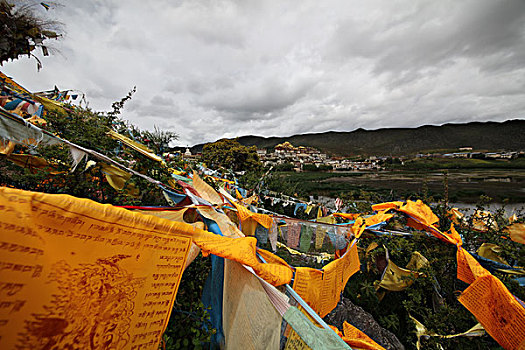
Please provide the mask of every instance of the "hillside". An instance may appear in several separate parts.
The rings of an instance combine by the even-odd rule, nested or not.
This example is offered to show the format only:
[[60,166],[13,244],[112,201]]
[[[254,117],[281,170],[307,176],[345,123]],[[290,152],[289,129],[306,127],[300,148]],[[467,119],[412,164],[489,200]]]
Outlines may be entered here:
[[[287,140],[295,146],[311,146],[333,155],[349,156],[356,155],[399,155],[412,154],[434,150],[452,150],[462,147],[471,147],[475,150],[520,150],[525,149],[525,120],[510,120],[503,122],[474,122],[462,124],[447,124],[440,126],[423,126],[415,128],[398,128],[371,130],[358,129],[350,132],[329,132],[295,135],[288,137],[274,137],[244,136],[237,138],[240,143],[248,146],[255,145],[259,148],[272,147]],[[204,144],[192,146],[192,152],[201,151]]]

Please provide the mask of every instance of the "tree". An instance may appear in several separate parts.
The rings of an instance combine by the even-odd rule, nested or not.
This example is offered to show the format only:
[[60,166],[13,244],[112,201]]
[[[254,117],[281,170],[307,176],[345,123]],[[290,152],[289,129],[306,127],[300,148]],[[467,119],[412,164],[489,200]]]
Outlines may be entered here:
[[44,41],[52,38],[56,39],[61,35],[56,32],[59,23],[40,18],[34,11],[34,7],[39,5],[32,5],[16,6],[7,2],[6,0],[0,0],[0,26],[2,34],[0,37],[0,64],[2,64],[10,59],[14,60],[20,56],[26,54],[31,57],[32,55],[37,61],[37,69],[41,68],[41,62],[31,52],[39,46],[42,50],[44,56],[48,56],[48,48],[44,45]]
[[153,150],[158,154],[161,155],[168,149],[170,142],[178,139],[177,133],[170,131],[162,130],[156,126],[154,126],[154,131],[145,131],[142,133],[142,137],[145,143]]
[[305,171],[319,171],[320,169],[314,164],[303,164],[302,170]]
[[276,165],[275,168],[276,171],[292,171],[294,170],[294,166],[292,163],[286,162],[288,163],[284,163]]
[[248,147],[241,145],[238,141],[230,139],[223,139],[212,143],[206,144],[203,148],[202,155],[203,159],[207,166],[214,168],[222,167],[236,171],[251,170],[256,170],[262,167],[262,165],[257,154],[255,146]]
[[[69,147],[62,145],[36,147],[30,151],[53,166],[52,172],[24,168],[11,162],[6,156],[0,156],[0,185],[7,185],[22,189],[50,193],[65,193],[84,198],[88,198],[99,202],[117,205],[136,205],[140,204],[155,205],[165,205],[165,200],[158,186],[136,176],[132,176],[126,184],[126,189],[138,188],[139,192],[138,197],[128,190],[118,191],[111,187],[102,172],[100,161],[96,159],[90,159],[97,162],[96,166],[86,167],[85,160],[72,172],[70,168],[69,156]],[[129,132],[138,137],[144,133],[133,125],[126,122],[119,118],[120,108],[114,113],[100,113],[78,106],[66,105],[64,109],[47,110],[45,114],[47,125],[41,125],[41,128],[76,144],[102,153],[124,165],[164,183],[168,183],[171,178],[168,168],[132,149],[124,146],[107,135],[109,130],[115,129],[122,134]],[[21,146],[16,146],[15,153],[19,152],[27,154],[28,150]],[[122,108],[125,103],[117,103]]]

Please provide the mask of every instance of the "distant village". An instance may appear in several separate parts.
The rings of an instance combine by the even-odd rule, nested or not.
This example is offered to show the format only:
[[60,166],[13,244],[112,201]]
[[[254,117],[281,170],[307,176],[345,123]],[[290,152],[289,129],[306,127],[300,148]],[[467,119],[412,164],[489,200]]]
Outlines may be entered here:
[[[266,166],[282,167],[284,165],[288,165],[290,169],[299,172],[303,171],[322,170],[355,171],[376,171],[385,169],[382,165],[393,157],[385,156],[370,156],[359,161],[347,159],[346,157],[338,157],[330,156],[312,147],[298,146],[294,146],[289,142],[285,142],[275,146],[273,149],[257,149],[257,153],[262,163]],[[483,159],[514,159],[525,155],[523,151],[501,152],[474,152],[472,147],[463,147],[458,149],[458,152],[450,153],[421,153],[416,155],[415,158],[460,158]],[[188,147],[182,154],[183,158],[188,160],[193,159],[197,160],[201,158],[201,153],[192,154]],[[401,164],[408,159],[414,158],[414,156],[401,156],[393,158]]]
[[[341,157],[331,157],[315,148],[301,146],[295,147],[289,142],[285,142],[277,145],[272,149],[257,149],[257,154],[264,166],[271,166],[278,167],[286,165],[291,168],[286,170],[302,171],[323,170],[382,170],[380,163],[382,159],[388,157],[370,157],[361,161],[354,161]],[[201,157],[201,153],[192,154],[189,148],[186,148],[185,152],[181,152],[182,157],[187,160],[193,159],[198,161]]]
[[261,161],[266,166],[276,166],[282,164],[292,164],[295,171],[308,171],[314,169],[314,167],[325,170],[380,170],[379,159],[372,157],[362,161],[352,161],[342,157],[329,157],[327,154],[320,152],[317,148],[300,146],[296,147],[287,141],[274,147],[273,152],[269,152],[265,149],[258,149],[257,152]]
[[524,151],[496,152],[473,152],[473,147],[463,147],[458,149],[460,152],[450,153],[444,153],[446,154],[437,153],[417,154],[416,157],[419,158],[460,158],[483,159],[512,159],[524,156]]

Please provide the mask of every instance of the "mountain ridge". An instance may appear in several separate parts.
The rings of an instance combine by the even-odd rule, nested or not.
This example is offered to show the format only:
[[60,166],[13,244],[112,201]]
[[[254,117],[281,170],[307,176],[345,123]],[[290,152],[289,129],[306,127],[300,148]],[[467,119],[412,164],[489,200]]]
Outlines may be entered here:
[[[240,143],[246,146],[254,145],[260,148],[270,148],[287,140],[295,146],[310,146],[332,155],[341,156],[372,155],[385,156],[389,155],[393,156],[406,155],[440,149],[447,150],[463,147],[471,147],[475,150],[499,151],[506,150],[525,150],[525,119],[514,119],[501,122],[485,122],[451,123],[440,125],[425,125],[413,128],[387,128],[368,130],[360,128],[352,131],[330,131],[319,133],[298,134],[285,137],[268,137],[248,135],[235,138]],[[200,152],[206,143],[196,145],[191,148],[193,153]]]

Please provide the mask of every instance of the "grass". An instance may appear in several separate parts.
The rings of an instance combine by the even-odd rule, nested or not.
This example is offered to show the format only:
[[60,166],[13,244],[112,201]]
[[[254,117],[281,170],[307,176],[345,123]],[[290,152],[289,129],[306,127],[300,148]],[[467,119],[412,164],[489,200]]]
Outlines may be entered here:
[[[414,195],[432,197],[436,200],[442,199],[444,195],[444,174],[435,169],[422,167],[416,170],[414,169],[373,172],[324,173],[314,172],[294,173],[296,172],[277,173],[280,184],[286,183],[294,192],[303,197],[322,195],[333,197],[342,196],[355,199],[366,199],[367,193],[386,201],[394,199],[400,199],[409,198]],[[487,168],[463,168],[458,170],[453,169],[448,171],[449,200],[455,202],[476,203],[481,195],[489,196],[497,202],[525,203],[525,172],[517,169]]]
[[509,160],[493,160],[471,159],[427,158],[423,159],[417,159],[406,161],[404,165],[396,165],[395,168],[400,169],[430,169],[434,170],[441,169],[525,169],[525,158],[520,158]]

